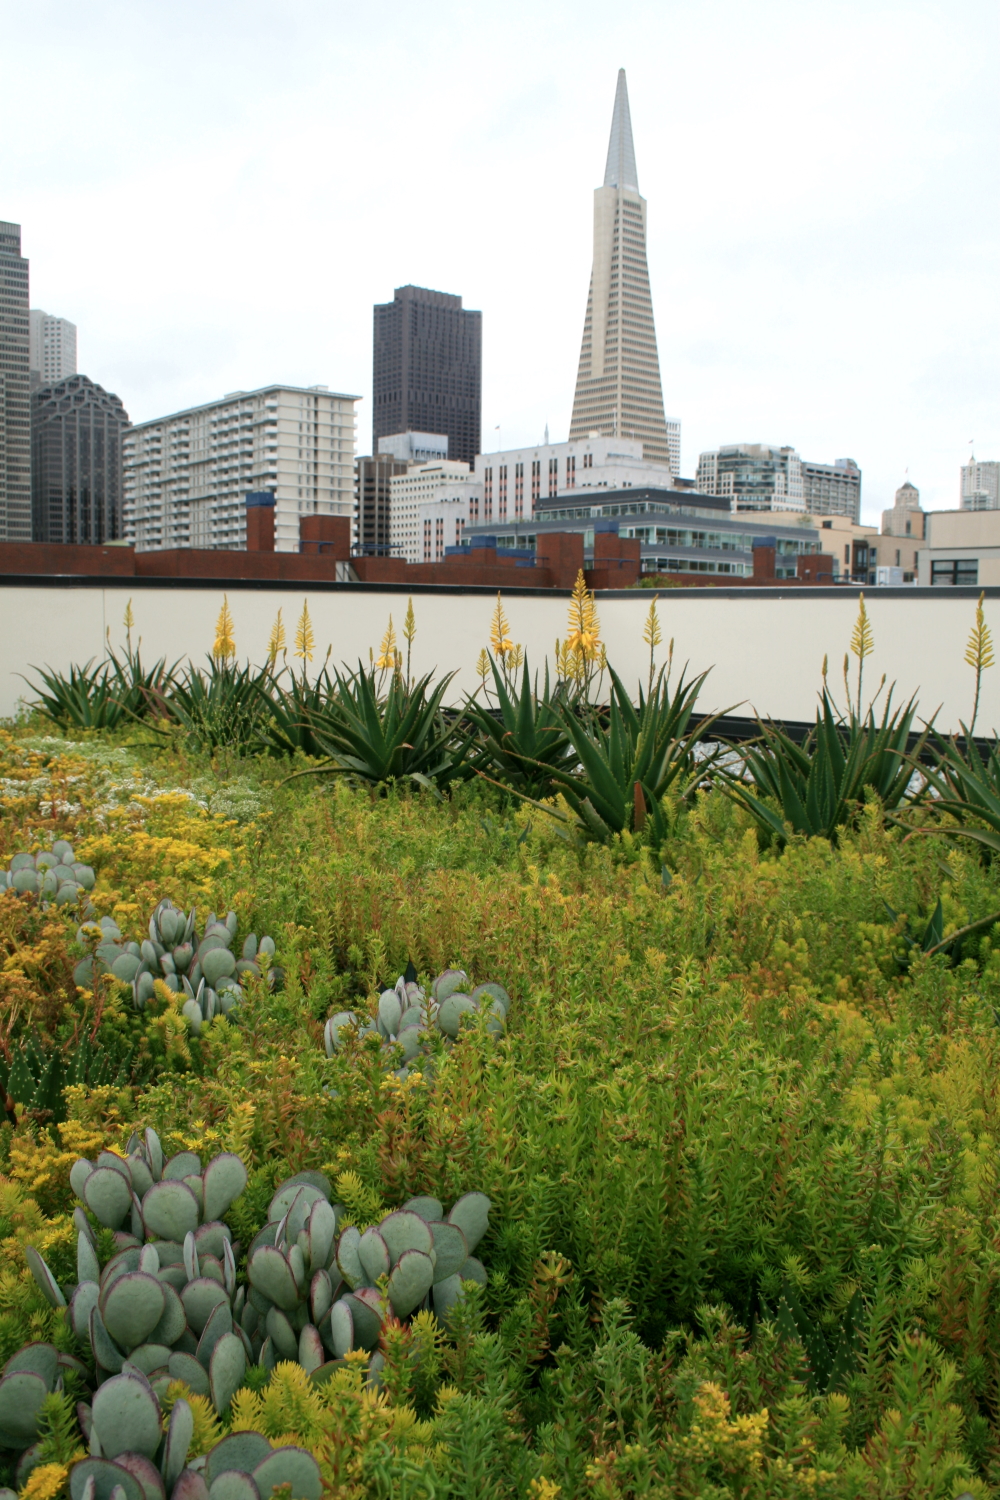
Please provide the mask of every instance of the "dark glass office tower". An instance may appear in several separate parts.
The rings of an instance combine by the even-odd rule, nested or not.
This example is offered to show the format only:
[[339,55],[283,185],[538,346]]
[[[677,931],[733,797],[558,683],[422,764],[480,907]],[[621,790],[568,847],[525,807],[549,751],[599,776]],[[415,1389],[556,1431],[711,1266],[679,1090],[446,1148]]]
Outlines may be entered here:
[[480,451],[481,419],[482,313],[463,309],[461,297],[412,286],[396,288],[393,302],[374,306],[373,407],[373,449],[378,450],[378,438],[408,431],[447,434],[449,441],[448,457],[472,463]]
[[0,541],[30,541],[32,532],[31,498],[29,283],[29,262],[21,254],[20,225],[0,220]]
[[33,392],[31,399],[32,447],[32,532],[35,542],[102,544],[122,537],[122,438],[130,422],[121,400],[80,374]]

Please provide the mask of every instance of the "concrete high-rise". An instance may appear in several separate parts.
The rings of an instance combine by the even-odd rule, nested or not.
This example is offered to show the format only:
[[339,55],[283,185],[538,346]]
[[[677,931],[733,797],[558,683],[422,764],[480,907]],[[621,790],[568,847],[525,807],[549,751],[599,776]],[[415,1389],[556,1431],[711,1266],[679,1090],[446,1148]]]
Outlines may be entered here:
[[1000,510],[1000,461],[978,461],[972,456],[968,464],[962,466],[960,502],[962,510]]
[[665,419],[646,251],[646,202],[639,192],[625,73],[619,71],[604,182],[594,193],[593,263],[569,437],[571,441],[592,435],[642,440],[644,458],[669,465],[675,477],[680,467],[680,424]]
[[55,384],[77,373],[77,330],[75,325],[66,319],[50,315],[39,309],[30,309],[30,359],[29,363],[32,389]]
[[211,403],[131,427],[124,441],[125,499],[125,537],[140,551],[188,547],[243,550],[247,543],[246,492],[274,494],[274,551],[298,552],[301,522],[306,516],[351,517],[354,508],[355,396],[331,393],[325,385],[306,388],[275,385],[252,391],[237,391]]
[[374,306],[373,373],[373,450],[378,453],[380,438],[409,431],[447,435],[449,459],[472,464],[481,447],[481,409],[482,313],[462,308],[462,297],[408,285],[395,289],[393,302]]
[[29,262],[21,254],[20,225],[0,220],[0,541],[30,541],[32,534],[31,503],[31,433],[29,359]]
[[696,475],[696,488],[700,493],[729,498],[733,512],[766,511],[804,511],[806,507],[803,476],[803,464],[797,451],[787,446],[779,448],[768,444],[741,443],[726,446],[700,454]]
[[860,523],[861,490],[861,470],[852,458],[840,458],[830,465],[803,460],[801,464],[805,508],[810,513],[825,516],[841,515],[856,523]]
[[100,545],[122,537],[123,479],[123,436],[130,422],[121,400],[82,375],[75,374],[63,381],[42,387],[31,393],[33,541],[40,542]]

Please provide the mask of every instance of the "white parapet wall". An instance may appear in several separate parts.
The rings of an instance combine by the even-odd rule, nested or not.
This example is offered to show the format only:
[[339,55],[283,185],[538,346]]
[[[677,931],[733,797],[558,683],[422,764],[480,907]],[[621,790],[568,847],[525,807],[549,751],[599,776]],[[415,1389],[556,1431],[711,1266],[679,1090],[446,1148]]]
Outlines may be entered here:
[[[331,585],[213,584],[135,579],[81,585],[70,580],[28,586],[6,578],[0,588],[0,716],[11,717],[32,693],[25,682],[44,666],[64,672],[125,644],[124,616],[130,600],[144,661],[190,659],[204,666],[225,593],[233,617],[238,658],[262,663],[276,612],[282,611],[291,665],[296,621],[307,599],[317,645],[310,671],[316,671],[332,646],[331,664],[357,666],[381,640],[391,614],[400,646],[408,596],[413,598],[417,630],[413,651],[414,671],[457,672],[447,696],[456,704],[479,684],[475,661],[488,642],[496,595],[486,590]],[[842,666],[858,613],[857,589],[809,588],[670,590],[659,595],[658,611],[664,644],[656,654],[661,661],[673,637],[675,668],[688,662],[691,672],[711,668],[699,707],[799,721],[813,719],[824,656],[828,656],[831,681],[842,697]],[[865,698],[884,674],[900,700],[916,693],[922,717],[938,711],[937,726],[952,732],[972,712],[973,672],[963,659],[977,604],[975,589],[870,589],[865,595],[875,647],[864,668]],[[641,637],[652,594],[639,590],[599,593],[597,605],[609,659],[630,687],[648,676],[648,650]],[[566,631],[568,597],[564,592],[512,590],[502,596],[513,640],[526,646],[532,666],[542,666]],[[985,673],[977,733],[1000,729],[1000,671],[1000,665]],[[1000,587],[986,591],[985,619],[1000,642]],[[850,656],[852,691],[858,662]]]

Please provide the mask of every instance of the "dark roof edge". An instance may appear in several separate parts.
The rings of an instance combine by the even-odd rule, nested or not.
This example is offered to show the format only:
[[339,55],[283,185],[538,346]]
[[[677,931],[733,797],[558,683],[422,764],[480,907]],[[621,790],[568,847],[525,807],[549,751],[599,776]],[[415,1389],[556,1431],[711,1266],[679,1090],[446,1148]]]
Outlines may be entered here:
[[[34,575],[0,574],[0,587],[103,588],[113,586],[137,589],[204,589],[286,591],[356,592],[458,596],[496,596],[497,585],[438,584],[289,579],[253,579],[119,575]],[[648,603],[651,596],[658,596],[662,602],[674,595],[694,596],[703,601],[720,598],[828,599],[846,596],[855,598],[863,593],[876,598],[899,598],[925,601],[929,598],[954,597],[977,599],[982,592],[989,599],[1000,598],[1000,586],[875,586],[845,585],[745,587],[709,586],[705,587],[605,589],[597,591],[597,601],[634,599]],[[569,598],[573,590],[512,585],[502,585],[500,592],[525,596]]]

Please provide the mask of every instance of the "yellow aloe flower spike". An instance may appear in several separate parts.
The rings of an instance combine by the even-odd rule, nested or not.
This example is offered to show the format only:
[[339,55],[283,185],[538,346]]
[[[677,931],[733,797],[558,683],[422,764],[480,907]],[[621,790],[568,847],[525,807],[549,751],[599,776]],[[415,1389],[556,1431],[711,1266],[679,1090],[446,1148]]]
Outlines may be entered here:
[[510,628],[503,609],[501,595],[498,590],[496,606],[491,622],[491,629],[490,640],[494,655],[502,661],[513,648],[513,643],[508,632]]
[[380,671],[391,670],[395,668],[396,648],[396,637],[391,614],[390,614],[388,626],[379,649],[379,654],[374,663],[375,668]]
[[270,634],[268,648],[269,663],[274,664],[278,655],[284,648],[286,643],[285,630],[282,618],[282,611],[280,607]]
[[485,648],[482,648],[479,654],[477,665],[477,672],[484,684],[490,669],[489,666],[489,657]]
[[598,659],[600,644],[600,624],[593,593],[587,590],[582,568],[578,573],[570,604],[566,648],[585,662],[593,662]]
[[408,606],[404,622],[404,628],[403,633],[407,648],[406,655],[406,682],[409,687],[412,644],[416,633],[415,616],[412,601],[412,596],[408,600]]
[[859,718],[862,711],[862,679],[864,659],[874,651],[873,635],[865,604],[864,594],[862,591],[859,597],[859,611],[850,643],[850,651],[858,657],[857,711]]
[[224,594],[224,601],[217,620],[215,630],[215,639],[212,650],[212,655],[216,660],[225,661],[235,656],[234,626],[228,603],[228,598]]
[[313,628],[308,609],[308,602],[304,598],[303,610],[296,628],[294,656],[306,662],[312,660],[315,647],[315,638]]
[[651,603],[643,631],[643,641],[651,650],[663,642],[656,607],[659,595],[655,595]]
[[975,695],[972,719],[969,728],[969,736],[973,733],[977,717],[980,697],[982,672],[995,665],[991,632],[985,622],[984,611],[984,592],[981,591],[977,605],[975,624],[970,634],[964,660],[976,673]]

